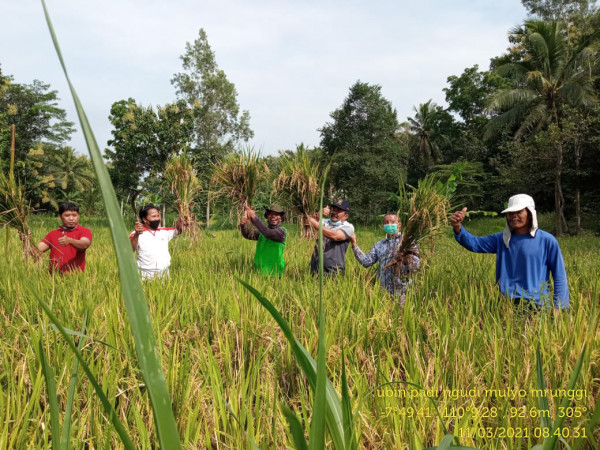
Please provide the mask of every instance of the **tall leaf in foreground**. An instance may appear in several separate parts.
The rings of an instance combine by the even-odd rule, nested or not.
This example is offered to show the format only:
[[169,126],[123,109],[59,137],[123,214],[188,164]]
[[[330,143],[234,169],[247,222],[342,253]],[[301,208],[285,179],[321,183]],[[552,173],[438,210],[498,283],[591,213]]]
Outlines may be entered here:
[[[323,227],[322,220],[323,198],[321,194],[319,208],[319,234],[318,238],[319,258],[319,315],[318,322],[319,328],[318,337],[317,368],[315,394],[313,406],[312,420],[309,437],[309,449],[314,450],[324,449],[325,444],[325,423],[326,385],[327,381],[326,364],[325,325],[325,317],[323,299]],[[322,190],[325,180],[325,176],[321,188]]]
[[[541,414],[541,427],[549,430],[549,437],[545,438],[542,443],[532,448],[535,450],[553,450],[557,448],[559,437],[562,440],[560,431],[565,420],[567,414],[559,415],[553,424],[550,415],[549,404],[547,398],[543,370],[543,366],[539,343],[536,352],[537,389],[543,394],[538,396],[539,408],[542,411],[547,411],[547,414]],[[573,390],[580,374],[587,347],[585,343],[581,354],[576,363],[570,376],[566,390],[569,391]],[[559,407],[564,411],[572,401],[566,396],[562,399]]]
[[[307,378],[311,387],[315,389],[317,385],[317,363],[306,349],[296,338],[287,322],[271,302],[267,299],[251,285],[241,279],[237,279],[268,311],[278,324],[289,343],[293,353],[300,368]],[[344,436],[342,410],[342,406],[337,393],[330,380],[326,378],[326,415],[325,419],[329,433],[336,449],[344,449]]]
[[162,367],[149,311],[129,242],[127,238],[128,234],[121,216],[118,202],[106,167],[84,110],[73,86],[70,81],[44,0],[42,0],[43,9],[52,39],[71,92],[95,172],[100,185],[108,218],[119,269],[122,293],[133,334],[139,364],[150,398],[159,441],[162,448],[181,449],[180,440]]

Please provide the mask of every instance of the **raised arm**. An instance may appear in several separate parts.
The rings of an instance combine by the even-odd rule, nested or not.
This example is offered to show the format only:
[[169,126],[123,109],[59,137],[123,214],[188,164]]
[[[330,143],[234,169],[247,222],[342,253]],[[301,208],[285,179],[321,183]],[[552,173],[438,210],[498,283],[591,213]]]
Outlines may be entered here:
[[354,234],[350,236],[350,241],[352,248],[354,254],[358,262],[364,267],[370,267],[378,261],[378,257],[376,251],[375,244],[371,249],[366,256],[359,247],[356,242],[356,235]]
[[241,219],[238,226],[239,226],[242,235],[245,239],[252,240],[258,240],[259,234],[258,230],[254,229],[249,229],[248,225],[249,219],[246,214],[244,214]]
[[254,216],[251,220],[254,225],[258,230],[262,234],[268,239],[277,242],[281,242],[281,243],[285,242],[286,238],[286,232],[283,228],[279,227],[275,228],[270,228],[265,225],[258,217]]
[[[329,239],[336,241],[344,241],[349,240],[349,236],[341,230],[333,230],[327,227],[323,226],[323,235]],[[307,217],[304,222],[307,223],[313,228],[318,230],[319,226],[319,221],[311,217]]]
[[139,234],[140,235],[144,230],[144,226],[140,222],[136,220],[135,226],[134,229],[135,230],[130,237],[130,241],[132,248],[132,249],[135,253],[137,251]]

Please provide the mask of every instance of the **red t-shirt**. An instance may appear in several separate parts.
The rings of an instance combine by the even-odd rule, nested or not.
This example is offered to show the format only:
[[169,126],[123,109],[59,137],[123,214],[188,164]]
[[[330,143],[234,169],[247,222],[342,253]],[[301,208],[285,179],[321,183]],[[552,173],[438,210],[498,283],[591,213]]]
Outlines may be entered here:
[[55,230],[49,232],[43,240],[46,244],[50,246],[50,273],[57,269],[62,273],[69,272],[76,269],[84,271],[86,263],[85,257],[86,249],[80,250],[71,245],[62,246],[58,243],[58,239],[64,235],[73,239],[78,240],[84,237],[92,241],[92,232],[87,228],[77,225],[73,230],[67,230],[62,226]]

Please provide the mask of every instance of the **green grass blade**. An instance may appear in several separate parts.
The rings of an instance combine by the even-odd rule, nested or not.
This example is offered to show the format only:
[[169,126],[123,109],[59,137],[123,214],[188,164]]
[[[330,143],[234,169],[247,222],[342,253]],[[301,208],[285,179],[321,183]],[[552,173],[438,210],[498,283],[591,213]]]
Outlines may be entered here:
[[63,328],[50,308],[39,296],[36,290],[31,285],[30,288],[38,302],[48,316],[52,323],[54,323],[65,340],[75,355],[91,383],[113,425],[119,436],[125,449],[134,450],[135,447],[122,423],[119,419],[117,414],[84,359],[81,353],[74,344],[70,337]]
[[480,450],[478,448],[459,445],[454,445],[451,443],[455,440],[455,436],[451,434],[446,434],[438,446],[434,447],[427,448],[426,450],[445,450],[449,449],[456,450]]
[[[288,324],[275,307],[264,296],[248,283],[238,278],[238,280],[268,311],[278,324],[289,342],[297,362],[307,378],[312,388],[315,389],[317,380],[316,381],[317,364],[310,354],[300,343],[295,337]],[[341,403],[335,390],[331,383],[327,378],[326,385],[326,421],[330,436],[334,444],[335,448],[344,448],[344,437],[342,411]]]
[[548,400],[545,394],[545,389],[546,389],[543,370],[543,365],[541,356],[540,347],[539,342],[536,351],[536,363],[537,385],[539,391],[540,389],[543,395],[538,396],[538,408],[543,411],[547,412],[541,415],[541,427],[550,429],[552,426],[550,415],[550,409]]
[[591,444],[595,450],[599,450],[600,448],[593,434],[594,430],[599,423],[600,425],[600,396],[598,396],[596,400],[594,412],[587,422],[585,428],[587,437],[581,437],[577,439],[573,448],[577,449],[581,448],[584,444],[590,445]]
[[[561,416],[563,417],[558,417],[553,427],[550,435],[551,437],[544,441],[544,450],[555,449],[557,445],[559,436],[553,432],[560,429],[564,422],[566,415]],[[585,344],[581,354],[576,363],[570,377],[568,385],[566,389],[570,390],[574,389],[576,383],[582,368],[584,358],[587,347],[587,344]],[[571,401],[568,397],[564,397],[560,405],[563,408],[567,408]]]
[[282,405],[282,411],[289,425],[291,435],[294,443],[297,450],[307,450],[308,448],[305,438],[303,428],[299,420],[292,410],[286,405]]
[[309,437],[309,448],[312,450],[320,450],[324,448],[325,442],[326,388],[327,381],[326,364],[325,323],[325,318],[323,300],[323,227],[322,220],[323,196],[321,193],[319,211],[319,234],[318,238],[319,254],[319,329],[318,341],[316,384],[311,426]]
[[69,78],[44,0],[41,0],[51,37],[70,89],[102,194],[109,222],[120,275],[122,293],[133,335],[139,364],[150,398],[159,441],[162,448],[181,449],[181,444],[161,363],[148,306],[142,288],[140,279],[128,238],[128,234],[120,213],[120,209],[109,174],[81,103]]
[[248,434],[242,425],[239,419],[225,398],[223,396],[221,397],[228,411],[232,416],[236,422],[240,427],[248,439],[249,442],[254,450],[260,450],[256,443],[254,441],[251,436],[248,435]]
[[342,399],[343,423],[345,443],[345,449],[357,449],[357,444],[354,427],[353,415],[346,374],[344,346],[342,346],[342,373],[341,377]]
[[440,443],[436,448],[438,449],[436,450],[446,450],[452,447],[452,442],[454,438],[454,436],[450,434],[446,434],[448,435],[445,435]]
[[[60,448],[63,450],[68,450],[70,445],[70,433],[72,418],[71,416],[73,408],[79,368],[79,361],[75,358],[71,375],[68,391],[67,401],[63,423]],[[84,337],[80,337],[80,338],[77,348],[81,353],[85,339]],[[84,334],[87,326],[87,313],[82,324],[81,334]]]
[[39,346],[39,354],[42,370],[46,383],[49,408],[50,408],[50,417],[52,445],[53,450],[59,448],[60,425],[59,410],[56,383],[53,370],[46,360],[42,337],[40,337]]

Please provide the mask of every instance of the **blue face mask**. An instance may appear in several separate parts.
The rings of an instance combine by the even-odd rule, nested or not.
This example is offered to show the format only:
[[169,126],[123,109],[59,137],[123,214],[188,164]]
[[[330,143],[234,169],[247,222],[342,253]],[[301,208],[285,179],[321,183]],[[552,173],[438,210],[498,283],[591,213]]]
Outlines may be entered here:
[[334,222],[330,220],[330,224],[333,226],[338,226],[342,224],[342,221],[340,221]]
[[397,233],[398,231],[398,225],[396,224],[384,224],[383,227],[384,231],[388,234],[392,235]]

